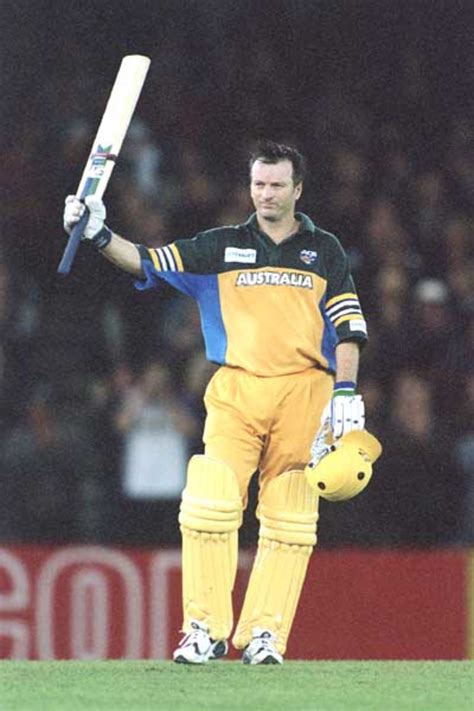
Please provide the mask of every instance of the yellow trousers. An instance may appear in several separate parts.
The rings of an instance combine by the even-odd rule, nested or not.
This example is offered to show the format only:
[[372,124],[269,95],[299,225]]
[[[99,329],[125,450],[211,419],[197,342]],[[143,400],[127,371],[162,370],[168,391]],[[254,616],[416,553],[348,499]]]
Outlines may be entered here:
[[233,627],[232,592],[237,566],[238,533],[242,509],[246,505],[249,480],[259,470],[259,499],[257,513],[260,523],[259,543],[243,606],[233,639],[234,647],[243,648],[250,642],[255,630],[263,627],[274,632],[278,651],[284,653],[306,573],[309,558],[316,540],[316,525],[318,514],[318,497],[306,482],[303,470],[309,459],[311,445],[318,429],[322,412],[332,393],[333,378],[325,372],[315,369],[290,376],[258,377],[237,369],[222,366],[209,383],[205,397],[207,416],[204,433],[205,454],[191,459],[179,520],[183,537],[183,629],[189,632],[193,618],[203,622],[214,639],[227,639]]
[[205,396],[207,416],[204,432],[205,454],[228,464],[237,476],[240,492],[245,505],[249,481],[255,472],[259,470],[260,500],[264,500],[266,483],[272,478],[288,470],[303,470],[309,460],[310,448],[319,426],[322,412],[332,394],[333,378],[325,371],[314,369],[291,375],[274,377],[259,377],[242,370],[224,366],[217,371],[208,385]]

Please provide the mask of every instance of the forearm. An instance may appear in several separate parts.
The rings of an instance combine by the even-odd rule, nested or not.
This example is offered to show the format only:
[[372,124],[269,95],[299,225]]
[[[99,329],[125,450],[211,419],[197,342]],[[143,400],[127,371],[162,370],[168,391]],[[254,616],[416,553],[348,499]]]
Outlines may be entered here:
[[141,261],[140,255],[137,246],[131,242],[121,237],[115,233],[112,233],[112,237],[108,245],[100,251],[111,263],[134,276],[138,277],[142,276]]
[[343,341],[336,346],[336,382],[351,382],[356,383],[358,374],[360,351],[359,346],[356,342],[348,341]]
[[[363,429],[365,424],[365,410],[362,396],[356,394],[356,387],[359,363],[359,346],[356,342],[348,341],[342,341],[336,347],[336,374],[333,395],[322,416],[322,422],[329,421],[333,438],[338,439],[350,431]],[[318,437],[313,447],[313,457],[318,446]]]

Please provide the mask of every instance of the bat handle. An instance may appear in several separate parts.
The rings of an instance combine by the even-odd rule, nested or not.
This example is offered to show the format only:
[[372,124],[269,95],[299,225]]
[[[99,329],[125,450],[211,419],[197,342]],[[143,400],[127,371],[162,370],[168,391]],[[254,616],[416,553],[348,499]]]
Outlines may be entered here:
[[62,275],[67,275],[70,270],[80,243],[82,237],[89,218],[89,211],[86,207],[81,217],[74,227],[71,232],[60,263],[58,267],[57,272]]

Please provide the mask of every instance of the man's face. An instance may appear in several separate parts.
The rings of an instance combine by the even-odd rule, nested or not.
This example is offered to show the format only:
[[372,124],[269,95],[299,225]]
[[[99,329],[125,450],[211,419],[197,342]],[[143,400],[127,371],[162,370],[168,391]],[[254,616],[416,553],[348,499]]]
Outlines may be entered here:
[[251,196],[258,216],[267,221],[277,222],[289,215],[294,214],[295,204],[302,192],[302,182],[295,186],[293,182],[293,167],[290,160],[282,160],[275,164],[270,164],[256,159],[251,168]]

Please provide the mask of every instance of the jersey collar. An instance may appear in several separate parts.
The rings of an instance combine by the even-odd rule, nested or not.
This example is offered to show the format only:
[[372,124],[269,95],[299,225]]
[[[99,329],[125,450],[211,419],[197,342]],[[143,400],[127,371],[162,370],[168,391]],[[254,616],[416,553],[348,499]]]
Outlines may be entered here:
[[[291,236],[295,237],[308,232],[314,235],[315,229],[315,225],[311,219],[305,214],[301,212],[295,212],[295,219],[300,223],[299,227],[298,232]],[[255,211],[249,218],[245,224],[249,226],[253,230],[261,234],[266,234],[260,230],[257,220],[257,216]]]

